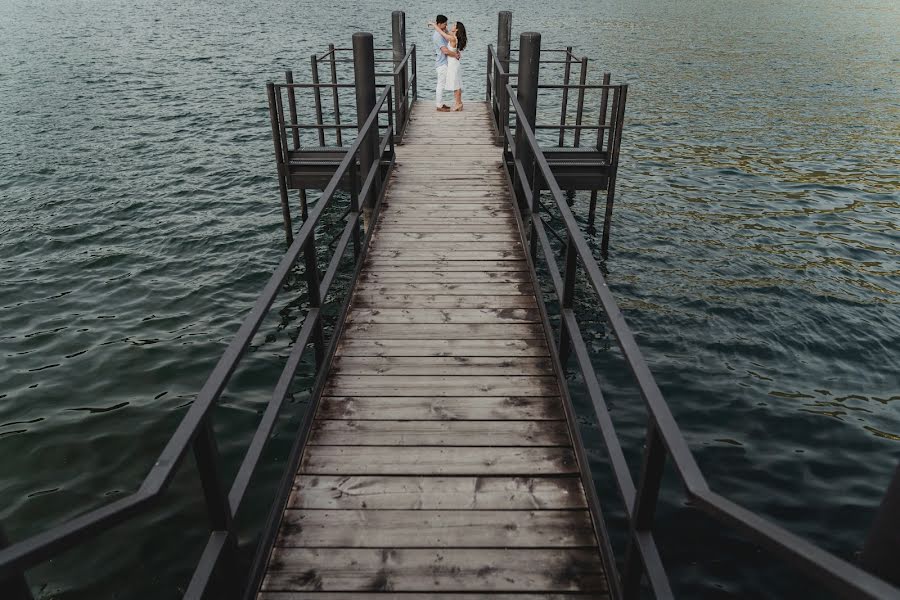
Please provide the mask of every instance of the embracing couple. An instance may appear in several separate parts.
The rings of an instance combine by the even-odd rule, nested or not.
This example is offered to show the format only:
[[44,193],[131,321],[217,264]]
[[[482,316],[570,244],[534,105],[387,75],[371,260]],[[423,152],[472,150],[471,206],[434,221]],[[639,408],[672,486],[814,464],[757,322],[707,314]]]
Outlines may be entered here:
[[[467,40],[466,29],[462,22],[457,21],[452,27],[448,29],[448,18],[443,15],[437,15],[435,23],[428,23],[434,29],[433,40],[436,56],[437,85],[436,90],[436,106],[438,112],[463,111],[462,94],[461,68],[460,61],[462,51],[466,48]],[[443,94],[446,90],[454,92],[455,103],[452,109],[443,103]]]

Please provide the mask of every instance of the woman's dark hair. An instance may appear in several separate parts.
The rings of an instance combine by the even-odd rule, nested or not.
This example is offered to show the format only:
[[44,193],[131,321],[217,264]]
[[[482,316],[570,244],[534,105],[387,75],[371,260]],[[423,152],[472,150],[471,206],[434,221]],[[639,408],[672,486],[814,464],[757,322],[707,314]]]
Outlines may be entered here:
[[467,44],[467,36],[465,27],[462,22],[457,21],[456,24],[457,30],[456,34],[457,40],[457,50],[461,52],[464,50]]

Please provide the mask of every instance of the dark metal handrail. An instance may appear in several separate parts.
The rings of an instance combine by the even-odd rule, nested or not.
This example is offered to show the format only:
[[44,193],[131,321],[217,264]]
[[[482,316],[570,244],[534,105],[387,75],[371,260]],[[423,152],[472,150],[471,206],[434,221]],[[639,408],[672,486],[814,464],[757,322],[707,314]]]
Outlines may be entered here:
[[[330,131],[335,135],[335,142],[338,147],[343,147],[343,130],[358,128],[356,123],[342,123],[339,90],[355,88],[355,83],[339,83],[336,65],[342,63],[353,63],[352,59],[335,59],[336,54],[350,49],[335,48],[331,44],[329,50],[320,55],[311,55],[310,60],[312,83],[294,83],[292,71],[285,71],[286,83],[278,85],[278,90],[286,90],[288,94],[287,103],[291,119],[283,124],[283,128],[295,130],[291,133],[294,150],[300,150],[300,130],[306,129],[314,131],[318,141],[318,147],[326,146],[325,132]],[[397,116],[397,127],[395,133],[397,143],[402,143],[402,138],[408,124],[411,111],[411,103],[418,99],[416,65],[416,45],[412,44],[402,60],[395,63],[394,59],[377,59],[375,63],[390,63],[395,65],[391,72],[375,73],[376,77],[380,76],[391,77],[394,103],[393,111]],[[294,90],[311,89],[316,119],[316,123],[297,123],[297,106]],[[322,95],[323,90],[330,90],[334,123],[325,123],[323,110],[324,102]],[[329,66],[331,82],[320,82],[319,77],[319,66],[322,62]],[[378,83],[375,88],[383,88],[389,84]]]
[[[395,113],[397,117],[397,134],[401,143],[407,127],[411,113],[411,101],[417,100],[417,78],[416,55],[416,47],[414,43],[404,57],[395,67],[392,74],[396,92],[395,97]],[[409,76],[410,66],[412,72]]]
[[[237,543],[233,519],[241,504],[308,344],[313,343],[317,368],[316,387],[324,381],[326,354],[332,353],[338,332],[332,335],[330,347],[326,347],[320,306],[328,293],[339,263],[351,241],[358,266],[365,255],[365,244],[360,235],[361,212],[359,202],[381,178],[374,176],[381,168],[381,158],[393,143],[393,114],[388,112],[389,128],[380,139],[379,150],[372,165],[361,165],[366,171],[363,184],[357,188],[357,158],[361,145],[377,132],[378,116],[383,106],[392,106],[392,87],[387,85],[315,206],[308,216],[258,298],[187,412],[135,493],[0,550],[0,583],[19,580],[25,571],[127,520],[145,513],[159,502],[189,449],[193,449],[212,531],[183,598],[202,598],[219,565],[232,564]],[[221,477],[215,434],[211,425],[211,412],[290,275],[301,253],[305,255],[305,269],[310,306],[288,359],[236,475],[227,492]],[[349,174],[351,182],[350,210],[341,238],[335,248],[324,278],[320,281],[316,255],[315,230],[325,209],[331,202],[342,178]],[[318,398],[314,395],[306,412],[299,439],[305,439]],[[241,583],[235,580],[236,573],[230,568],[223,575],[232,581],[226,592],[238,596]],[[276,84],[269,83],[267,87],[270,103],[274,101]]]
[[[670,458],[693,506],[713,519],[738,531],[833,592],[847,598],[887,599],[900,597],[900,590],[856,566],[826,551],[711,490],[657,385],[541,150],[530,124],[522,117],[523,109],[512,87],[507,85],[507,93],[515,118],[517,135],[524,140],[529,156],[518,156],[511,126],[507,124],[504,131],[504,155],[511,154],[513,159],[509,174],[522,208],[522,215],[529,232],[532,259],[540,246],[560,305],[559,359],[564,368],[572,352],[584,379],[630,528],[628,545],[620,578],[625,598],[639,597],[642,576],[646,576],[657,599],[674,596],[653,535],[653,522],[666,459]],[[595,292],[624,358],[637,384],[648,411],[647,438],[638,487],[634,484],[574,311],[575,284],[579,263]],[[538,211],[538,198],[542,191],[548,191],[560,213],[567,234],[564,273],[560,272]]]

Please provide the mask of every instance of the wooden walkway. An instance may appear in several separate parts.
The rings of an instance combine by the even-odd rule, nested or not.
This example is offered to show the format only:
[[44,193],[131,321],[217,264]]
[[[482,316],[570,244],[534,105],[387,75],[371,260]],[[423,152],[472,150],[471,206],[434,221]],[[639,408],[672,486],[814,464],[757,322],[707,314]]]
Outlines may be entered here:
[[403,145],[396,148],[397,162],[314,424],[259,594],[259,600],[375,598],[473,599],[489,592],[492,598],[606,598],[606,581],[574,454],[519,231],[500,166],[501,150],[493,145],[486,104],[468,102],[463,113],[436,113],[430,102],[417,103]]

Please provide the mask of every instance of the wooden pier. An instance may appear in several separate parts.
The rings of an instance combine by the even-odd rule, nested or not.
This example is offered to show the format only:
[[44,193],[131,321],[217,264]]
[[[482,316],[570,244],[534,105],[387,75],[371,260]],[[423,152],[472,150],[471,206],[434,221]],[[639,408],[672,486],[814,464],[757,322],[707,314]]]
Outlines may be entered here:
[[[841,598],[881,600],[900,598],[896,565],[896,523],[900,521],[899,468],[862,554],[862,570],[711,490],[655,381],[562,190],[591,190],[588,234],[600,190],[607,193],[600,255],[606,254],[628,85],[587,83],[587,58],[578,60],[571,49],[542,49],[540,33],[524,32],[512,48],[511,12],[498,13],[498,48],[487,47],[485,103],[468,102],[463,113],[437,113],[430,102],[417,102],[416,47],[406,47],[404,12],[392,13],[392,47],[375,48],[372,33],[354,32],[351,47],[310,56],[312,83],[270,82],[266,85],[287,251],[138,489],[30,537],[9,543],[0,526],[0,587],[11,600],[34,600],[27,572],[120,525],[159,509],[177,473],[192,464],[205,507],[208,538],[181,596],[186,600],[341,600],[353,598],[452,600],[675,598],[655,535],[655,516],[666,470],[678,478],[688,510],[703,514],[708,524],[746,539],[796,573]],[[213,421],[221,398],[281,295],[305,309],[284,364],[234,477],[226,482]],[[576,299],[602,317],[648,413],[642,462],[629,466],[575,309]],[[289,397],[299,392],[309,395],[265,523],[249,545],[243,508],[249,489],[270,484],[253,479]],[[537,122],[540,89],[562,92],[559,125]],[[603,445],[599,462],[591,465],[578,426],[585,418],[595,426]],[[604,509],[616,504],[624,520],[622,549],[610,544]],[[354,89],[356,123],[342,121],[338,92]],[[590,467],[608,469],[602,503]],[[301,224],[294,228],[289,191],[299,190]],[[315,354],[312,386],[298,386],[300,371],[310,367],[309,353]],[[562,67],[562,85],[540,75],[541,65]],[[315,122],[296,100],[304,91],[312,94]],[[589,89],[600,95],[594,116],[584,113]],[[577,415],[568,382],[572,380],[585,401]],[[351,285],[334,285],[352,257]],[[568,94],[577,94],[574,124],[567,120]],[[193,550],[174,546],[172,565]],[[340,65],[352,65],[353,84],[340,75]],[[556,130],[557,146],[546,146],[546,129]],[[579,84],[569,82],[575,62],[580,62]],[[322,218],[328,208],[340,210],[340,219]],[[307,189],[322,192],[307,205]],[[324,108],[330,94],[332,113],[327,120]]]
[[511,197],[501,170],[502,152],[494,143],[487,103],[468,103],[462,113],[436,113],[431,102],[416,103],[402,146],[396,148],[396,162],[313,425],[261,587],[260,600],[284,600],[299,592],[324,592],[301,597],[395,597],[388,592],[415,592],[415,598],[475,598],[457,595],[501,592],[547,598],[547,594],[576,592],[592,598],[606,598],[606,580],[560,394]]

